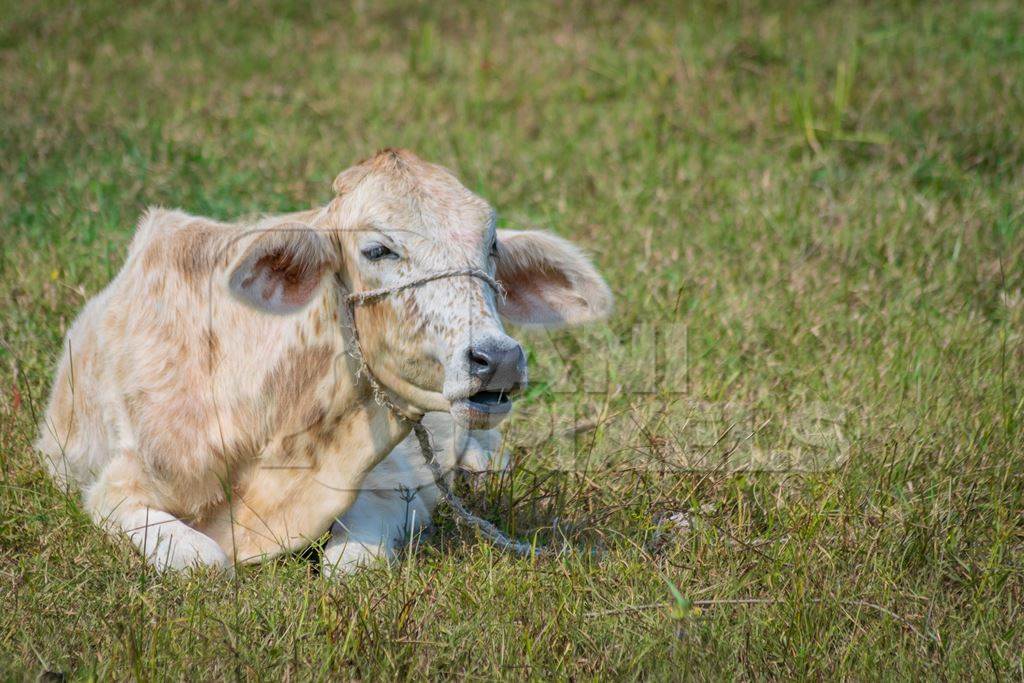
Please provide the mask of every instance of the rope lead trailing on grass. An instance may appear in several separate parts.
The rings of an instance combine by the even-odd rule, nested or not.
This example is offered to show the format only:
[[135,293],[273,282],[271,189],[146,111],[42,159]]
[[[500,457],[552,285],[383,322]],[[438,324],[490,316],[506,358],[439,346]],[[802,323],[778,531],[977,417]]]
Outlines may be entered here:
[[361,365],[358,372],[367,378],[371,386],[375,400],[382,406],[387,408],[398,418],[410,424],[417,437],[424,459],[430,468],[435,483],[447,503],[455,514],[457,522],[474,529],[490,543],[501,550],[523,557],[535,557],[552,554],[550,550],[510,538],[490,522],[470,512],[448,484],[444,473],[436,462],[426,429],[421,422],[408,416],[389,399],[386,391],[367,363],[363,352],[355,315],[356,306],[380,299],[392,294],[413,288],[432,281],[459,276],[475,277],[484,281],[500,296],[504,296],[504,289],[494,278],[480,269],[469,268],[438,272],[391,287],[353,293],[345,297],[354,341],[353,355]]
[[435,483],[447,503],[455,513],[457,522],[473,528],[490,543],[501,550],[513,553],[522,557],[536,557],[551,553],[547,547],[540,547],[510,538],[490,522],[470,512],[456,494],[451,490],[444,473],[436,462],[427,431],[420,422],[414,422],[413,427],[425,459],[431,470]]

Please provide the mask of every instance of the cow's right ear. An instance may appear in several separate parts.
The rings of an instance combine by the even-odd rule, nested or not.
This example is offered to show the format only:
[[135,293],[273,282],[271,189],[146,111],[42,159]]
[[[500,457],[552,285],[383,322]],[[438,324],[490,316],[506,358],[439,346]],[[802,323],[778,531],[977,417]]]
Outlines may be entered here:
[[334,261],[329,241],[325,236],[310,228],[274,228],[259,234],[247,247],[241,257],[235,260],[229,279],[229,287],[234,296],[259,310],[276,314],[288,314],[302,309],[316,296],[325,277],[332,267]]

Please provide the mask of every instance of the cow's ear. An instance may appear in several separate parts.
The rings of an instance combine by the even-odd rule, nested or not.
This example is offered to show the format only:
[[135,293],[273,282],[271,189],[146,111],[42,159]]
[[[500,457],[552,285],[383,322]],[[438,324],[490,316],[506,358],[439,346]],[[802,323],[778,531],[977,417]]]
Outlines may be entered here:
[[326,275],[331,269],[334,261],[328,238],[309,227],[270,228],[258,234],[248,245],[240,257],[234,261],[228,285],[235,297],[259,310],[276,314],[288,314],[304,308],[317,294]]
[[521,325],[555,327],[589,322],[606,317],[611,312],[613,300],[608,286],[585,255],[568,241],[547,232],[499,230],[496,264],[497,278],[506,290],[506,297],[499,301],[499,313],[510,322]]

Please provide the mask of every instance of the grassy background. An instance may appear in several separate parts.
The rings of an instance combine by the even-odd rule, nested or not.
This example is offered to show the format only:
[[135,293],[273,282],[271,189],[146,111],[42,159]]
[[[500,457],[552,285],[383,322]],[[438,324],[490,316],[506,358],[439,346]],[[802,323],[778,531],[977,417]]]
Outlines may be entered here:
[[[713,677],[938,675],[1024,678],[1024,429],[1024,234],[1024,11],[1016,2],[714,2],[636,6],[576,2],[469,5],[372,3],[302,9],[289,3],[21,3],[2,1],[0,28],[0,677],[33,676],[46,669],[103,678],[520,676],[587,674]],[[618,468],[548,477],[542,465],[547,445],[515,449],[515,476],[489,482],[471,504],[515,533],[526,534],[559,516],[575,542],[598,542],[609,551],[599,562],[578,556],[533,564],[503,557],[444,522],[439,533],[399,565],[328,583],[299,555],[242,571],[234,581],[209,575],[153,576],[126,544],[105,537],[44,476],[29,448],[62,335],[81,304],[116,273],[136,219],[146,205],[163,204],[219,218],[323,204],[335,172],[382,146],[404,146],[451,167],[499,209],[507,226],[544,226],[588,245],[619,298],[612,331],[625,336],[639,323],[681,325],[686,335],[667,341],[667,354],[686,354],[686,399],[744,404],[778,415],[818,402],[843,409],[850,453],[838,469],[804,474],[665,473]],[[654,516],[689,510],[694,527],[653,538]],[[609,390],[605,397],[619,412],[635,409],[628,392]],[[539,382],[526,407],[562,401]]]

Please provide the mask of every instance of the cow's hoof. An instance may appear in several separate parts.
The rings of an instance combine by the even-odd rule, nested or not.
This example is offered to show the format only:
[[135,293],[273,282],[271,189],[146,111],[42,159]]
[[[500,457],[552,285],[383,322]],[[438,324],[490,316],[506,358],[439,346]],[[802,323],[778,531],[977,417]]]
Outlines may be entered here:
[[234,574],[234,566],[230,559],[215,541],[197,532],[162,535],[156,544],[148,544],[147,560],[159,571],[179,571],[205,567],[215,568],[229,575]]

